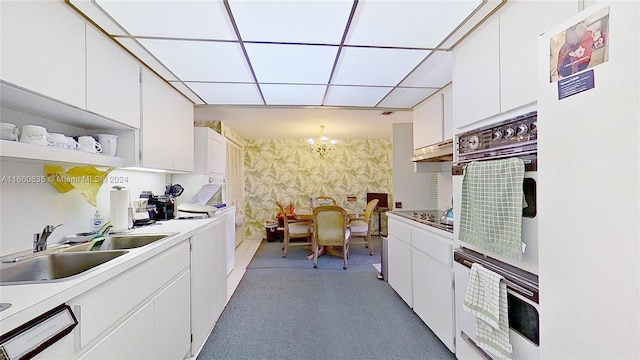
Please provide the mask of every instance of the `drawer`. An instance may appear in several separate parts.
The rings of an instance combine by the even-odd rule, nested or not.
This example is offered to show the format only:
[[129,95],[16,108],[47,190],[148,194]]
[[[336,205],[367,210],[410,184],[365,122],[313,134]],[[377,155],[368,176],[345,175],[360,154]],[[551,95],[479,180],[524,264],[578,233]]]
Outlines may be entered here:
[[411,245],[412,240],[411,227],[402,223],[402,222],[389,218],[388,221],[388,231],[389,235],[392,235],[397,238],[409,245]]
[[79,321],[76,344],[80,349],[88,345],[102,333],[133,311],[144,302],[149,300],[153,294],[159,291],[170,281],[189,267],[189,245],[186,241],[161,254],[146,261],[96,289],[75,299],[71,303],[74,307],[74,311]]
[[430,256],[445,265],[451,267],[453,259],[452,248],[453,246],[450,240],[442,236],[429,232],[416,229],[412,229],[412,244],[414,248]]

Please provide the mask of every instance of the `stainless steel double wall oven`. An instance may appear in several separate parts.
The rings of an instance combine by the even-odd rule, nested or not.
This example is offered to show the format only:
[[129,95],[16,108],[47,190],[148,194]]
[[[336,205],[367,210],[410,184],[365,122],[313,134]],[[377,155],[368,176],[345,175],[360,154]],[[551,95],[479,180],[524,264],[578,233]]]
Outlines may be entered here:
[[[535,111],[462,133],[456,136],[455,143],[456,156],[452,172],[453,176],[453,189],[455,199],[461,199],[464,168],[471,161],[485,161],[515,157],[522,159],[525,165],[523,189],[526,206],[522,211],[522,242],[526,245],[521,261],[495,254],[463,241],[459,239],[460,210],[456,212],[454,236],[456,247],[454,254],[454,268],[456,280],[456,346],[458,358],[493,357],[477,347],[476,334],[476,319],[471,315],[461,309],[472,264],[477,263],[503,276],[507,287],[510,331],[510,340],[513,347],[513,359],[539,358],[539,350],[538,234],[537,223],[537,115]],[[460,204],[454,204],[454,208],[460,209]]]

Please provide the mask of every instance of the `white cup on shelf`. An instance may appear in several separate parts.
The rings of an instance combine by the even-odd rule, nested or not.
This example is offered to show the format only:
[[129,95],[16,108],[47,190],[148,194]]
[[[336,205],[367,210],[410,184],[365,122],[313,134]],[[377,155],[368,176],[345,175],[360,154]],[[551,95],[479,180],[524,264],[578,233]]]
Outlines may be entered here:
[[115,156],[117,148],[117,140],[118,136],[111,134],[97,134],[98,140],[102,147],[102,154],[111,156]]
[[79,146],[78,142],[72,137],[67,136],[65,137],[66,141],[66,148],[69,149],[73,150],[77,150]]
[[0,138],[4,140],[16,141],[19,137],[19,128],[15,125],[11,123],[0,123]]
[[47,132],[46,128],[41,126],[35,125],[23,125],[20,140],[22,142],[36,145],[49,146],[47,145],[53,146],[54,142]]
[[90,136],[79,136],[77,141],[79,145],[78,149],[85,152],[92,153],[100,153],[102,152],[102,148],[101,144],[97,141],[96,141],[94,137]]
[[64,134],[56,133],[50,133],[49,136],[53,142],[54,143],[50,145],[57,148],[67,148],[67,142],[66,137]]

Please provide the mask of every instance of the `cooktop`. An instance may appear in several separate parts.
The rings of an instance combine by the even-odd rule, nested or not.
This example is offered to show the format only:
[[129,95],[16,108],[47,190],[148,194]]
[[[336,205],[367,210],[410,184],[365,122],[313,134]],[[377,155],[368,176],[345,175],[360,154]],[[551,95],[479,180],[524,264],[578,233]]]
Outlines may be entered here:
[[443,214],[445,210],[393,210],[392,213],[427,225],[435,227],[439,229],[453,233],[453,225],[445,224],[440,222],[440,218]]

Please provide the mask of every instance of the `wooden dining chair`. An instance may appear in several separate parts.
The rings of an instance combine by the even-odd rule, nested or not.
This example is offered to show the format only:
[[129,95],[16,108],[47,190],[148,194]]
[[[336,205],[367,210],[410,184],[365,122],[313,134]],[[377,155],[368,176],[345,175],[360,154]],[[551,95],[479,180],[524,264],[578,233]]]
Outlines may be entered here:
[[[378,199],[373,199],[367,203],[363,219],[354,219],[349,223],[349,227],[351,236],[350,243],[351,245],[356,244],[364,244],[370,251],[370,255],[374,254],[373,245],[371,239],[371,234],[372,222],[373,214],[376,208],[379,201]],[[360,241],[354,242],[353,239],[355,237],[360,237],[363,239]]]
[[[293,221],[287,217],[283,204],[276,200],[276,203],[283,217],[284,238],[283,239],[283,251],[282,258],[286,257],[289,246],[307,246],[311,245],[311,235],[313,230],[311,221]],[[290,239],[305,239],[306,237],[307,241],[290,243]]]
[[318,206],[335,205],[333,206],[337,205],[337,203],[335,199],[331,197],[327,196],[317,196],[315,199]]
[[330,254],[329,248],[334,246],[338,247],[342,247],[342,257],[344,262],[343,269],[347,269],[350,233],[347,227],[347,215],[346,210],[339,206],[330,205],[316,207],[313,211],[313,225],[314,227],[312,239],[313,263],[314,268],[317,268],[318,254],[321,246],[327,247],[326,253]]

